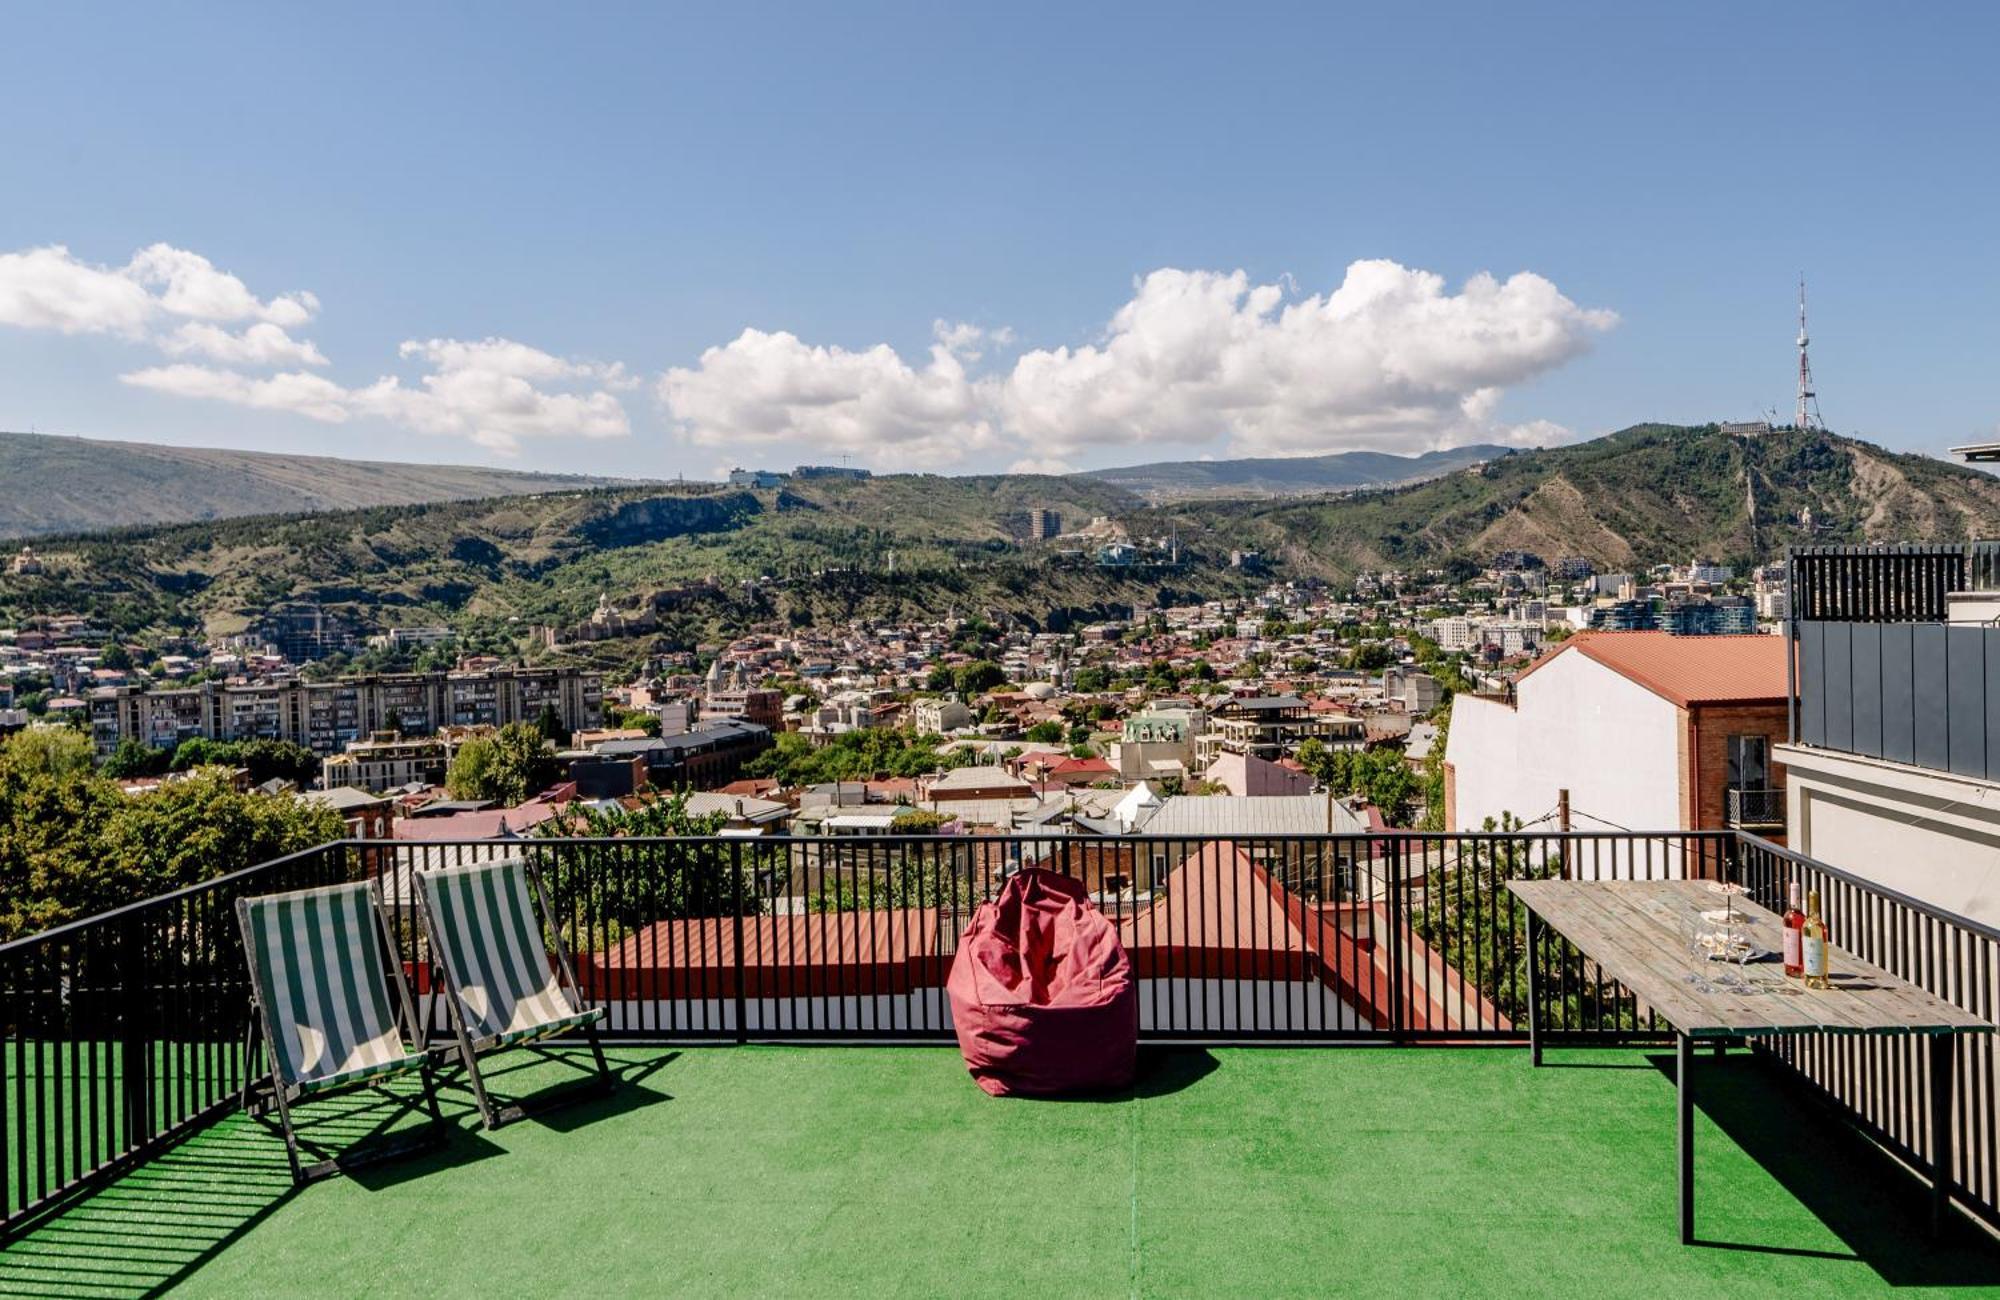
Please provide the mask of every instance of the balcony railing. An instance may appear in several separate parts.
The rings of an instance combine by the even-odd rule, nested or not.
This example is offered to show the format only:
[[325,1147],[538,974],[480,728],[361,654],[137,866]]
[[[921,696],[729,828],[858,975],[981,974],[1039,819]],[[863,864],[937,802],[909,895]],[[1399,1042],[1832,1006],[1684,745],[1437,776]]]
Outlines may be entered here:
[[1796,720],[1792,735],[1797,743],[1987,780],[2000,780],[2000,627],[1930,623],[1814,622],[1795,623],[1797,678]]
[[1726,824],[1733,828],[1748,830],[1763,830],[1782,829],[1786,820],[1786,792],[1782,789],[1731,788],[1726,791]]
[[[411,909],[417,871],[492,856],[530,854],[548,883],[553,921],[573,948],[582,992],[608,1011],[607,1034],[626,1041],[952,1041],[944,981],[966,920],[1015,870],[1036,865],[1077,878],[1118,926],[1138,977],[1142,1040],[1212,1042],[1522,1042],[1529,963],[1544,989],[1544,1041],[1610,1043],[1663,1040],[1669,1027],[1552,932],[1534,950],[1505,881],[1528,878],[1738,878],[1772,906],[1794,879],[1821,891],[1839,943],[1981,1016],[1995,1016],[2000,933],[1935,910],[1749,836],[1731,831],[1645,834],[1423,834],[1176,838],[1086,836],[341,842],[0,946],[0,1231],[9,1231],[227,1111],[253,1064],[244,1053],[248,993],[233,909],[236,898],[369,876],[378,878],[426,1020],[441,1032],[443,1009],[429,994],[429,955]],[[1924,1056],[1896,1041],[1807,1039],[1772,1050],[1896,1149],[1924,1158]],[[2000,1070],[1992,1040],[1964,1038],[1955,1113],[1958,1199],[2000,1225],[2000,1146],[1987,1095]]]

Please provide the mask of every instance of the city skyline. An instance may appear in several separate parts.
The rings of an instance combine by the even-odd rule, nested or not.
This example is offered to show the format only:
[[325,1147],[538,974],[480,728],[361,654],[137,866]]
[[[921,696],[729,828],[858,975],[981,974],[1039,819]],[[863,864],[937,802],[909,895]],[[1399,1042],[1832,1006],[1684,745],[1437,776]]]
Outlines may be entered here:
[[[0,427],[192,445],[667,477],[847,458],[881,472],[1094,468],[1155,460],[1574,441],[1643,420],[1755,419],[1790,409],[1796,277],[1811,282],[1815,371],[1831,428],[1932,455],[1992,435],[1996,415],[1975,384],[1997,337],[1985,304],[2000,280],[1983,244],[1993,178],[1959,164],[1987,135],[1975,61],[1994,20],[1970,9],[1892,28],[1860,9],[1708,13],[1707,21],[1467,11],[1415,21],[1378,15],[1067,14],[1058,38],[1042,22],[878,8],[837,14],[616,15],[587,30],[547,30],[526,10],[386,17],[38,14],[3,61],[28,113],[0,124],[0,172],[10,192],[59,198],[0,211]],[[1839,99],[1814,100],[1812,78],[1841,84]]]

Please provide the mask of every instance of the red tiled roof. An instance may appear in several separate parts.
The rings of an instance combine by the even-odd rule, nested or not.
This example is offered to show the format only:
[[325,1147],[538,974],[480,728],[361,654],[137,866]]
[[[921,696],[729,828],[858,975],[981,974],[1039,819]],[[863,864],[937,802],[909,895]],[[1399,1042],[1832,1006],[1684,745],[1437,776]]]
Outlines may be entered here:
[[1785,637],[1766,635],[1679,636],[1660,631],[1598,632],[1579,632],[1521,673],[1516,685],[1564,653],[1580,653],[1679,706],[1731,703],[1783,703],[1788,697]]

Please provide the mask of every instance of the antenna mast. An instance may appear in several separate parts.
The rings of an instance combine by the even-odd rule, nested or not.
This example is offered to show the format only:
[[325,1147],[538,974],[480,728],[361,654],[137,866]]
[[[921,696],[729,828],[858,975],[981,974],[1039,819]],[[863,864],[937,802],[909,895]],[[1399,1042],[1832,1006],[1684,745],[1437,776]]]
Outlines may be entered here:
[[1823,420],[1818,405],[1810,368],[1808,353],[1809,336],[1807,328],[1805,282],[1802,275],[1799,284],[1799,331],[1797,339],[1798,357],[1798,377],[1795,427],[1803,431],[1815,430],[1823,427]]

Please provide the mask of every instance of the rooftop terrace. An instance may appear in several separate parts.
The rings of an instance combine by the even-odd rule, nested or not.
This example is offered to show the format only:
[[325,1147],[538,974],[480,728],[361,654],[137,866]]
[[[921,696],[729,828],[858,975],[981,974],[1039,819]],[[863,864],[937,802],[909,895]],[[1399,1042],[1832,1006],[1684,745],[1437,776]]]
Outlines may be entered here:
[[[623,1085],[613,1096],[484,1134],[463,1090],[447,1092],[453,1134],[443,1151],[294,1190],[279,1139],[235,1113],[84,1199],[0,1252],[0,1294],[86,1296],[394,1293],[498,1285],[511,1294],[907,1295],[1476,1294],[1623,1295],[1862,1294],[1909,1286],[2000,1288],[2000,1254],[1966,1222],[1943,1247],[1927,1240],[1925,1186],[1848,1127],[1818,1112],[1768,1064],[1742,1051],[1697,1071],[1700,1246],[1683,1249],[1673,1236],[1672,1055],[1641,1048],[1556,1049],[1538,1072],[1520,1050],[1364,1047],[1147,1049],[1135,1090],[1092,1102],[992,1100],[973,1087],[951,1048],[922,1046],[616,1048]],[[491,1080],[512,1093],[559,1081],[568,1064],[517,1052]],[[361,1134],[392,1108],[360,1101],[319,1103],[321,1136]]]

